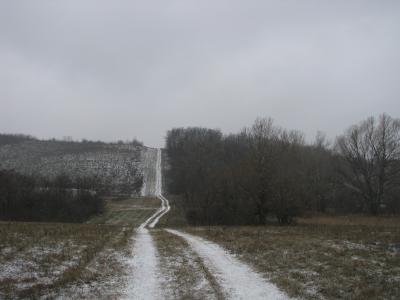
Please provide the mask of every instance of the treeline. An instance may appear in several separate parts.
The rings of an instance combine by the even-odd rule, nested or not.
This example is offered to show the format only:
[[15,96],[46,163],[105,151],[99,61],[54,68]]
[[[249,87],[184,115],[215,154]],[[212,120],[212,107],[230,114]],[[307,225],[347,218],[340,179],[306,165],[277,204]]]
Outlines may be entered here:
[[399,195],[400,189],[400,119],[394,119],[387,115],[381,115],[378,120],[371,118],[349,128],[333,145],[329,145],[324,135],[319,132],[313,144],[306,144],[302,132],[286,130],[274,125],[272,119],[259,119],[250,127],[237,134],[224,135],[218,130],[202,128],[175,128],[167,133],[166,148],[170,164],[168,189],[170,193],[183,195],[184,199],[184,206],[189,222],[196,224],[265,224],[270,217],[274,217],[281,223],[290,223],[296,215],[306,212],[367,213],[376,214],[381,212],[400,213],[400,205]]
[[105,203],[103,199],[95,190],[97,186],[96,180],[91,178],[81,178],[73,180],[65,175],[60,175],[54,179],[35,178],[19,174],[13,171],[5,170],[0,170],[0,220],[27,221],[60,222],[82,222],[86,220],[91,216],[103,212]]
[[[53,138],[48,140],[47,141],[58,142],[82,144],[86,146],[112,145],[116,144],[120,145],[143,146],[143,142],[139,141],[138,139],[134,138],[130,140],[119,140],[115,142],[109,142],[109,143],[98,140],[99,141],[94,141],[86,139],[78,140],[74,140],[71,136],[66,136],[61,139],[57,139]],[[20,134],[14,134],[0,133],[0,145],[15,144],[30,141],[38,141],[40,140],[30,135]],[[45,141],[47,140],[43,140],[41,141]]]
[[1,134],[0,132],[0,147],[1,145],[12,144],[17,144],[23,142],[35,140],[37,139],[33,137],[33,136],[21,134]]

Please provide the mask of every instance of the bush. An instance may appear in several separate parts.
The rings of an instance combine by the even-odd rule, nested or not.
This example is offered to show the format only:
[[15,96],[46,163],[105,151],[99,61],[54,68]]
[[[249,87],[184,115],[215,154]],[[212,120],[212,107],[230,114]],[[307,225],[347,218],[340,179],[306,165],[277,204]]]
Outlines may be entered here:
[[25,221],[62,222],[82,222],[86,220],[91,216],[103,212],[104,208],[104,201],[95,191],[90,189],[88,182],[94,182],[90,179],[75,181],[75,182],[65,175],[61,175],[52,180],[37,179],[6,170],[0,171],[0,219],[5,220]]

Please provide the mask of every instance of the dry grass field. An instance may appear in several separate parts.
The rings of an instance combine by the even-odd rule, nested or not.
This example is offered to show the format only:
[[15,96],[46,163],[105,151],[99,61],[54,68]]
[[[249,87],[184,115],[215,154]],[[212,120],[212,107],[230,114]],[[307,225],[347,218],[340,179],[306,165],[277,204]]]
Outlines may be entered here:
[[[21,223],[6,222],[0,224],[0,298],[10,299],[21,298],[51,298],[55,295],[62,295],[68,298],[71,295],[85,297],[95,297],[101,295],[115,296],[115,284],[120,284],[119,279],[123,264],[122,258],[128,249],[129,239],[133,233],[133,228],[129,227],[106,225],[46,223]],[[112,291],[108,288],[113,285]],[[89,289],[91,294],[86,294]]]
[[[298,219],[295,226],[281,226],[189,227],[184,217],[183,210],[179,205],[179,199],[169,197],[172,210],[160,222],[160,227],[175,227],[216,242],[247,263],[293,297],[308,299],[400,299],[400,217],[338,216],[318,216]],[[131,199],[108,199],[106,212],[83,224],[0,222],[0,299],[32,298],[51,299],[57,296],[76,299],[114,299],[120,297],[126,282],[127,269],[126,259],[132,255],[132,240],[135,228],[147,219],[160,206],[160,200],[147,198]],[[161,271],[167,281],[162,284],[169,286],[168,296],[172,298],[191,299],[217,299],[222,297],[216,283],[201,260],[183,240],[158,228],[151,233],[159,253]]]
[[308,299],[400,299],[400,218],[344,217],[319,217],[299,220],[300,225],[290,226],[240,227],[210,227],[188,228],[187,231],[218,243],[248,263],[292,296]]
[[[169,227],[175,227],[216,242],[248,263],[291,296],[306,299],[400,299],[400,216],[382,216],[374,217],[362,215],[332,216],[324,215],[315,215],[308,217],[298,218],[295,225],[289,226],[268,225],[264,226],[232,226],[188,227],[184,217],[184,213],[180,203],[181,199],[169,196],[172,209],[168,215],[160,221],[160,226]],[[158,234],[158,244],[162,247],[160,242],[163,235]]]
[[124,277],[126,270],[126,258],[132,254],[132,238],[135,228],[151,215],[159,205],[159,200],[155,199],[134,199],[116,200],[108,199],[105,215],[95,217],[86,224],[3,222],[0,223],[0,299],[10,299],[23,298],[34,299],[38,298],[49,299],[59,296],[76,299],[114,299],[118,297],[124,284]]

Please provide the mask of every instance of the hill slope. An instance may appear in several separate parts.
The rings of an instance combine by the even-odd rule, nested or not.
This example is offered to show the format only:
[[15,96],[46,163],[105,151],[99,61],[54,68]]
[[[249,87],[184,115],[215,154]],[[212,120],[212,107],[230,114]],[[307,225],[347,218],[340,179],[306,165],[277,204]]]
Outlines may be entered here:
[[109,144],[98,142],[71,142],[51,140],[49,141],[44,141],[33,139],[28,139],[15,143],[0,144],[0,169],[12,169],[23,174],[53,178],[60,174],[65,174],[72,178],[85,177],[96,177],[102,185],[113,193],[124,194],[137,194],[141,191],[143,173],[141,160],[142,152],[145,152],[146,148],[142,146],[134,144]]

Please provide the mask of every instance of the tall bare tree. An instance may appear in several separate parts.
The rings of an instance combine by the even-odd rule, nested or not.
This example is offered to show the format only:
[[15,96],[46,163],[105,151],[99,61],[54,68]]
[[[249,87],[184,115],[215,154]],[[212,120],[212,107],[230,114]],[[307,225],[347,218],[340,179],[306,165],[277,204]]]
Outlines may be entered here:
[[377,120],[373,117],[368,118],[360,123],[349,128],[345,134],[337,139],[337,149],[347,162],[348,170],[343,172],[345,176],[345,185],[360,194],[364,200],[371,214],[377,214],[381,205],[384,204],[388,192],[399,184],[400,170],[399,162],[400,158],[400,119],[394,119],[386,114],[382,114]]

